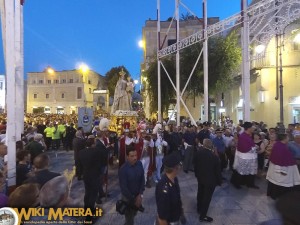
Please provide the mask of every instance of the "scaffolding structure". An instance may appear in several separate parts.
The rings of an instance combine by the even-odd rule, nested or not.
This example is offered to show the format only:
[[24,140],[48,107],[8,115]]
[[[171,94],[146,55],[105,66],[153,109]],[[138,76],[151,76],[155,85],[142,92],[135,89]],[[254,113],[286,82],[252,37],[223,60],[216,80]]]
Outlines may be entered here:
[[[203,14],[203,29],[191,35],[180,40],[179,37],[179,5],[182,5],[191,12],[180,0],[175,0],[175,16],[171,22],[175,19],[177,23],[177,39],[175,43],[162,49],[164,43],[160,44],[160,0],[157,0],[157,39],[158,83],[158,120],[161,121],[161,86],[160,82],[161,72],[161,67],[164,69],[176,93],[177,103],[174,109],[177,111],[177,125],[180,125],[180,101],[190,117],[193,124],[196,124],[194,119],[182,98],[186,87],[191,79],[189,78],[182,91],[180,89],[180,74],[179,70],[180,50],[203,41],[203,46],[194,67],[195,68],[203,52],[204,90],[204,121],[208,121],[208,110],[209,104],[208,97],[208,59],[207,42],[210,37],[224,32],[224,31],[241,27],[242,59],[242,78],[243,112],[243,117],[244,121],[250,121],[250,61],[264,56],[265,52],[250,55],[250,46],[257,46],[262,44],[266,45],[273,37],[283,32],[286,26],[291,23],[300,18],[300,0],[262,0],[252,5],[248,6],[247,0],[241,0],[241,11],[235,14],[230,17],[211,25],[207,26],[207,0],[202,0]],[[173,83],[161,60],[164,57],[176,52],[176,87]],[[194,71],[192,69],[191,77]]]

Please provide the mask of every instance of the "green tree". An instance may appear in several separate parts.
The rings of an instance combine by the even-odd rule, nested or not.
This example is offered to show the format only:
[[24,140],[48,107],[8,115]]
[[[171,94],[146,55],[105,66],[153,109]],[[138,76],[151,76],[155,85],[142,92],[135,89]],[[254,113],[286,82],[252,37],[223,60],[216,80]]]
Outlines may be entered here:
[[[241,62],[241,50],[238,44],[238,38],[235,32],[232,32],[225,38],[221,36],[210,38],[208,42],[208,66],[209,80],[208,85],[210,94],[217,94],[223,92],[229,88],[232,83],[233,74],[238,70]],[[180,53],[180,78],[181,90],[183,89],[185,84],[188,79],[202,48],[202,43],[198,43],[184,49]],[[185,92],[187,97],[194,97],[197,95],[202,95],[204,90],[203,79],[203,54],[201,57],[197,65]],[[157,61],[153,60],[145,74],[148,80],[148,91],[150,99],[150,112],[157,112]],[[170,102],[176,98],[176,93],[168,78],[163,68],[161,68],[162,100],[162,108],[163,112],[167,112]],[[174,84],[176,84],[176,79],[175,54],[162,58],[163,64],[168,72]]]
[[[157,108],[158,96],[157,98],[158,93],[157,64],[157,60],[155,59],[154,58],[148,69],[144,73],[147,78],[148,83],[147,87],[150,101],[150,112],[153,113],[157,111],[159,109]],[[167,111],[171,101],[173,100],[175,91],[170,82],[165,71],[164,71],[162,67],[161,68],[161,78],[162,96],[161,94],[162,109],[163,111]],[[175,85],[176,80],[175,71],[176,73],[174,61],[175,59],[174,55],[169,57],[165,58],[161,61],[163,61],[163,65],[167,68],[168,74],[170,75],[171,79]]]
[[123,66],[117,66],[119,67],[114,67],[109,70],[105,75],[107,81],[110,98],[114,96],[114,92],[115,90],[116,84],[119,78],[119,72],[123,69],[126,73],[125,78],[126,78],[131,75],[130,74],[128,70]]
[[236,74],[240,67],[241,61],[242,59],[241,54],[241,49],[239,46],[238,37],[236,32],[231,32],[226,38],[218,37],[211,39],[208,46],[209,56],[208,60],[209,64],[209,80],[208,85],[210,90],[208,91],[212,94],[216,94],[221,93],[227,90],[232,85],[233,79],[233,74]]

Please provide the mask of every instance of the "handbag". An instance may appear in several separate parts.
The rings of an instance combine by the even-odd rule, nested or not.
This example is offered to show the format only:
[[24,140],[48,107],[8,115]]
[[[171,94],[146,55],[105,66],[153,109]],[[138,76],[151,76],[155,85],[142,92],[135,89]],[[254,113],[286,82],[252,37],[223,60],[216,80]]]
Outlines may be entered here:
[[127,202],[126,202],[122,200],[118,200],[116,203],[116,211],[122,215],[124,215],[126,210],[128,206]]

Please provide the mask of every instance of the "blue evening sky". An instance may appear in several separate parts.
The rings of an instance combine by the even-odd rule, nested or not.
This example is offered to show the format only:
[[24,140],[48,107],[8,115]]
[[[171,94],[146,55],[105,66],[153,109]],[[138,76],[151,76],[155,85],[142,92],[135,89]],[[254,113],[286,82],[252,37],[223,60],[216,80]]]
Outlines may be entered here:
[[[103,75],[113,67],[124,65],[135,79],[139,79],[140,67],[143,54],[137,43],[142,38],[142,28],[148,18],[156,19],[157,0],[26,0],[24,6],[24,72],[38,72],[43,71],[45,67],[50,66],[57,70],[71,70],[77,68],[79,62],[85,62],[91,69]],[[222,19],[229,17],[234,14],[240,12],[240,0],[207,0],[208,16],[215,17]],[[161,0],[161,19],[164,20],[174,15],[175,4],[175,0]],[[202,17],[202,0],[183,0],[182,2],[193,12],[199,17]],[[5,74],[5,70],[3,56],[2,41],[1,40],[0,55],[0,74]],[[180,14],[186,14],[186,9],[180,5]]]

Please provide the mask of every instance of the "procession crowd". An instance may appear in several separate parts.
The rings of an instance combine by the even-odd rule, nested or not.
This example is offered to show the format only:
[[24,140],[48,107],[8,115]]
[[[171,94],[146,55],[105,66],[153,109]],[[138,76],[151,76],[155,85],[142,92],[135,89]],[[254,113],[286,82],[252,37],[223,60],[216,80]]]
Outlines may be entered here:
[[[69,197],[68,183],[65,177],[48,170],[50,162],[46,151],[73,150],[76,169],[76,176],[78,180],[83,180],[85,188],[84,207],[94,211],[97,204],[102,204],[102,197],[109,197],[109,191],[103,188],[109,178],[107,171],[110,165],[118,162],[119,172],[119,182],[122,198],[117,204],[117,211],[125,216],[125,225],[134,224],[134,218],[138,211],[143,211],[143,194],[145,187],[150,188],[155,182],[155,194],[157,209],[157,224],[184,224],[186,221],[180,195],[180,189],[177,177],[181,167],[185,173],[194,173],[198,182],[197,201],[197,210],[200,222],[212,222],[213,218],[207,215],[210,202],[216,187],[225,181],[223,174],[225,170],[232,170],[232,175],[230,181],[237,190],[244,187],[258,189],[255,183],[256,177],[265,178],[268,183],[266,194],[271,198],[280,201],[290,195],[294,196],[291,201],[299,200],[300,184],[300,124],[289,124],[287,129],[283,130],[278,127],[269,127],[263,122],[246,122],[240,121],[236,126],[229,118],[222,127],[206,122],[193,125],[187,118],[178,126],[172,123],[141,120],[137,128],[133,131],[129,125],[125,127],[121,136],[109,131],[109,119],[95,117],[94,126],[90,133],[84,133],[82,127],[76,127],[77,119],[76,115],[43,115],[26,115],[24,125],[25,131],[21,141],[16,142],[17,149],[16,188],[7,198],[5,191],[0,196],[0,205],[14,207],[63,207],[72,206],[72,201]],[[0,125],[0,179],[1,187],[5,189],[5,179],[7,171],[5,157],[7,150],[5,143],[5,115],[2,115],[2,121]],[[298,224],[297,216],[283,215],[283,219],[292,224]],[[91,222],[95,222],[96,218],[88,217]]]

